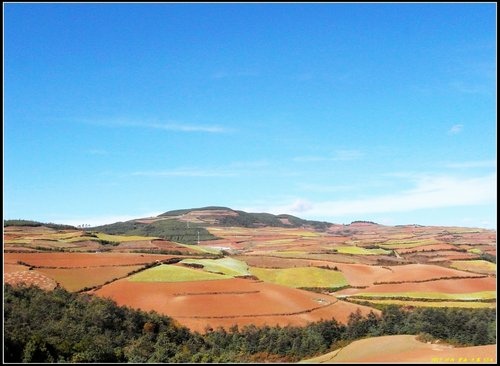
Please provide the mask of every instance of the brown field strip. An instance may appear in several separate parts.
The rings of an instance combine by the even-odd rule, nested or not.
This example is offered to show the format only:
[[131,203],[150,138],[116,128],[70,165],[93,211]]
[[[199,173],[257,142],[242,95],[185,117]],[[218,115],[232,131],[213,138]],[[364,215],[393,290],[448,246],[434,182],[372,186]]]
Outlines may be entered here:
[[42,273],[58,282],[62,287],[69,291],[79,291],[84,289],[102,285],[109,281],[127,276],[131,272],[141,269],[144,266],[138,265],[128,265],[126,266],[117,266],[78,268],[72,268],[62,269],[40,268],[36,270],[41,273]]
[[176,257],[172,255],[166,255],[131,253],[77,253],[55,252],[46,253],[45,251],[38,253],[4,253],[4,263],[16,264],[19,261],[23,262],[35,267],[67,268],[84,267],[117,266],[146,264],[169,259]]

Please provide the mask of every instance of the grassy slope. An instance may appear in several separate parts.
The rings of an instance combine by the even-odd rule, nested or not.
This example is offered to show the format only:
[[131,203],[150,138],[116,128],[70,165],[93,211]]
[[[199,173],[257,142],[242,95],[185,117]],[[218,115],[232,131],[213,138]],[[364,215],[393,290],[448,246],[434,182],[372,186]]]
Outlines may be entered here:
[[211,273],[206,271],[171,265],[160,265],[128,277],[130,281],[141,282],[177,282],[192,281],[215,280],[229,278],[232,276]]
[[243,276],[250,275],[247,263],[231,258],[227,257],[226,258],[216,259],[217,260],[209,259],[184,259],[179,263],[194,264],[198,264],[203,266],[205,271],[209,272],[222,273],[229,276]]

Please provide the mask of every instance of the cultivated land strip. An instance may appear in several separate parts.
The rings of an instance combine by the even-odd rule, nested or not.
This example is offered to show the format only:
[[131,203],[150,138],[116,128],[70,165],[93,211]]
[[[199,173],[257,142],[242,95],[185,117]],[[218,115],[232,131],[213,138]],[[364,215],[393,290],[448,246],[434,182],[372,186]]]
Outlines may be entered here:
[[255,314],[248,314],[224,316],[176,316],[176,318],[193,319],[224,319],[245,318],[261,317],[284,316],[290,316],[310,313],[316,310],[326,308],[331,306],[335,304],[339,301],[337,298],[336,300],[328,304],[300,311],[295,312],[281,313]]

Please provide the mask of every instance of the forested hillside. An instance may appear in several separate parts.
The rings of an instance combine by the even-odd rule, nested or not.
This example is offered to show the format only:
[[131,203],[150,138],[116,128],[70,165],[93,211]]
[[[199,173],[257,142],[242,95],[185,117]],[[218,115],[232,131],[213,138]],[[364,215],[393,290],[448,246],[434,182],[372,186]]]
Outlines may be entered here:
[[4,361],[9,362],[220,362],[243,362],[282,361],[291,362],[328,352],[362,337],[395,334],[420,334],[428,340],[438,338],[459,345],[479,345],[496,343],[496,309],[446,309],[426,308],[411,310],[403,310],[395,306],[386,307],[380,317],[372,313],[365,317],[353,313],[347,325],[339,324],[335,319],[313,323],[305,327],[267,327],[246,326],[241,329],[234,327],[227,331],[220,329],[212,330],[203,335],[191,332],[168,317],[117,306],[113,301],[84,294],[74,294],[58,288],[53,291],[44,291],[36,287],[13,287],[7,284],[4,289]]

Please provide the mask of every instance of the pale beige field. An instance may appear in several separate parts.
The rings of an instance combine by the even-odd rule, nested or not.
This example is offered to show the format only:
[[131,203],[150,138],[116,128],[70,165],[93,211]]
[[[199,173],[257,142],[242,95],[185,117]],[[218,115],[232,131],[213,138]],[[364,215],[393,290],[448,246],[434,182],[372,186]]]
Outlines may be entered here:
[[438,344],[424,343],[417,340],[415,335],[397,335],[391,336],[374,337],[363,339],[353,342],[347,346],[324,355],[314,358],[302,361],[306,363],[432,363],[436,364],[441,363],[473,363],[477,364],[490,363],[496,363],[496,345],[491,345],[471,347],[454,347],[443,344]]

